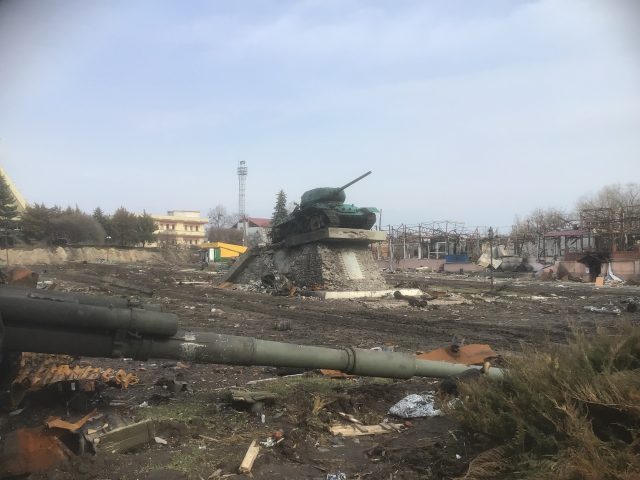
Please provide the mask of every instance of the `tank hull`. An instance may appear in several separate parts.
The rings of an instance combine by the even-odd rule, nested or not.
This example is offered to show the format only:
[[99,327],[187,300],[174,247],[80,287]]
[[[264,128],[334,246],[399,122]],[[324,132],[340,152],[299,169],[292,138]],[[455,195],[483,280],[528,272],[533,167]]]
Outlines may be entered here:
[[271,235],[273,243],[277,243],[292,235],[302,234],[325,228],[334,227],[361,229],[369,230],[375,225],[377,208],[359,207],[349,204],[331,204],[326,202],[296,211],[283,222],[273,227]]

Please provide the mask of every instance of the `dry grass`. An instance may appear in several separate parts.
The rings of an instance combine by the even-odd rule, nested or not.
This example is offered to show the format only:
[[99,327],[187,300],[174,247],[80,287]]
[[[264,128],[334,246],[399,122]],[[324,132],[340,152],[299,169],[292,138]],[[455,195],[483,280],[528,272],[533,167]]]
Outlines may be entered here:
[[570,345],[558,347],[545,352],[533,351],[510,363],[506,382],[498,385],[487,379],[459,386],[462,400],[450,408],[450,412],[468,430],[479,433],[489,449],[470,463],[466,479],[495,478],[541,478],[602,480],[606,479],[627,480],[640,478],[640,327],[625,326],[615,333],[601,331],[594,335],[577,334]]

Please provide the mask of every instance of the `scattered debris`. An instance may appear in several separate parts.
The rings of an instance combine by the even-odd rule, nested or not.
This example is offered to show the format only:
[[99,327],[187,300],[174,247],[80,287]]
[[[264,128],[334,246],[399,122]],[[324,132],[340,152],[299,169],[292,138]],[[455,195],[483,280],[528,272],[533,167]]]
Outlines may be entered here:
[[191,391],[191,390],[187,382],[183,381],[179,381],[174,379],[169,379],[165,377],[161,377],[156,381],[155,385],[160,386],[164,389],[173,393],[187,391]]
[[156,442],[155,424],[152,420],[148,419],[143,421],[114,429],[108,432],[94,440],[94,445],[98,445],[101,450],[113,453],[125,453],[138,447],[147,444]]
[[383,423],[375,425],[361,425],[357,424],[349,425],[339,425],[331,426],[329,430],[332,435],[341,435],[345,437],[361,436],[366,435],[373,435],[398,432],[405,428],[404,424]]
[[255,439],[253,440],[250,445],[239,468],[239,472],[247,474],[250,473],[254,463],[260,451],[260,447]]
[[277,321],[275,325],[275,329],[279,331],[286,331],[291,330],[291,320],[289,319],[282,319]]
[[614,315],[618,315],[622,312],[621,311],[618,307],[611,305],[609,306],[604,306],[600,307],[592,306],[584,306],[584,310],[596,313],[610,314]]
[[341,472],[337,472],[335,473],[327,473],[326,475],[326,479],[324,480],[347,480],[347,477],[345,473]]
[[252,404],[259,402],[272,402],[277,399],[278,395],[272,392],[265,391],[251,390],[239,388],[234,388],[229,391],[229,396],[231,401]]
[[406,300],[410,306],[421,308],[424,308],[428,306],[428,297],[422,296],[419,298],[404,295],[401,291],[396,290],[393,294],[394,298]]
[[283,274],[277,273],[268,273],[262,276],[261,281],[262,286],[266,288],[272,295],[293,296],[298,292],[298,288]]
[[360,424],[362,424],[362,422],[354,417],[350,414],[347,414],[343,412],[337,412],[341,417],[353,423]]
[[127,290],[135,291],[136,292],[141,293],[149,297],[153,295],[154,291],[153,289],[144,286],[137,283],[135,284],[112,277],[106,276],[101,279],[101,280],[108,285]]
[[68,364],[72,361],[72,357],[65,355],[56,355],[32,353],[23,353],[20,358],[20,368],[12,383],[12,390],[23,389],[30,391],[38,390],[55,383],[64,382],[79,381],[82,389],[86,391],[91,391],[95,389],[92,383],[96,381],[125,388],[138,382],[138,377],[133,373],[127,373],[124,369],[115,370],[110,368],[104,369],[97,367],[76,365],[72,367]]
[[624,280],[623,280],[614,274],[612,270],[611,262],[609,262],[606,276],[605,280],[609,282],[618,283],[624,283]]
[[88,414],[77,421],[72,423],[64,420],[58,417],[47,420],[45,424],[49,428],[58,428],[70,431],[70,432],[74,433],[81,429],[82,427],[96,415],[97,411],[98,410],[94,410]]
[[260,446],[261,445],[266,448],[271,448],[281,443],[284,439],[284,430],[276,430],[264,441],[260,442]]
[[410,394],[398,402],[389,409],[388,413],[395,416],[406,419],[437,416],[441,414],[441,411],[435,407],[434,400],[434,396],[428,393],[423,395],[414,394]]

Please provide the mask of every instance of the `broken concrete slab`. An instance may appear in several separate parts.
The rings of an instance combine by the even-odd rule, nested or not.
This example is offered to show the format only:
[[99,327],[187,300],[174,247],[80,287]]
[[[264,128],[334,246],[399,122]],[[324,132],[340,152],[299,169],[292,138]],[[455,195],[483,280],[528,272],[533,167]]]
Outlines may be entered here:
[[419,289],[394,289],[392,290],[385,290],[341,291],[325,291],[327,290],[309,291],[305,292],[305,295],[312,296],[324,299],[345,299],[368,298],[381,298],[393,296],[395,291],[399,291],[403,296],[412,297],[419,297],[423,292]]

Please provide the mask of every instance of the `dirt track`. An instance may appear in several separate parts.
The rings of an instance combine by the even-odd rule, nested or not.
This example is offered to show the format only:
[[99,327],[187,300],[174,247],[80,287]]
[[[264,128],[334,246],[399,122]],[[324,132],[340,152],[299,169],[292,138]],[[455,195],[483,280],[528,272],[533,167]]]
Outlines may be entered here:
[[[434,381],[427,379],[394,382],[329,380],[315,377],[299,377],[285,381],[263,383],[282,395],[275,405],[265,407],[266,424],[254,414],[231,407],[219,396],[225,387],[274,376],[272,368],[193,365],[176,371],[175,363],[151,360],[144,363],[119,360],[87,360],[96,365],[123,367],[140,375],[141,384],[124,391],[109,388],[90,401],[109,416],[127,422],[150,416],[158,420],[168,446],[156,445],[114,458],[106,454],[80,458],[73,465],[44,477],[67,478],[207,478],[220,468],[223,474],[237,473],[237,466],[252,438],[263,439],[276,429],[284,429],[286,441],[278,448],[265,450],[254,467],[253,478],[325,478],[327,473],[343,470],[349,478],[450,478],[463,473],[474,452],[446,418],[419,419],[404,433],[336,442],[325,433],[326,424],[336,420],[337,411],[345,411],[371,423],[381,422],[390,406],[406,394],[433,390]],[[153,289],[152,301],[179,315],[182,330],[203,330],[304,344],[369,348],[390,344],[404,352],[422,351],[448,345],[454,336],[469,343],[488,343],[501,355],[519,354],[524,345],[542,346],[549,342],[564,343],[572,325],[589,331],[624,321],[638,321],[638,314],[607,315],[585,311],[584,306],[614,304],[624,309],[626,298],[640,296],[639,287],[608,287],[596,289],[591,285],[536,281],[528,278],[498,279],[492,293],[487,278],[400,273],[387,275],[388,285],[418,287],[434,299],[427,308],[411,308],[404,299],[324,301],[306,297],[280,297],[246,291],[213,288],[210,274],[187,267],[120,266],[96,264],[76,264],[63,266],[34,267],[41,272],[41,279],[55,282],[59,290],[130,295],[136,291],[103,280],[115,278],[142,290]],[[33,425],[54,414],[67,415],[62,406],[35,398],[27,401],[27,410],[19,416],[2,418],[0,433],[25,425]],[[193,393],[181,392],[170,395],[155,383],[161,377],[178,378],[188,384]],[[330,402],[315,415],[309,414],[315,398],[323,398]],[[292,330],[280,331],[273,327],[281,319],[291,320]],[[115,399],[124,404],[118,407],[109,406]],[[146,400],[152,408],[136,407]]]

